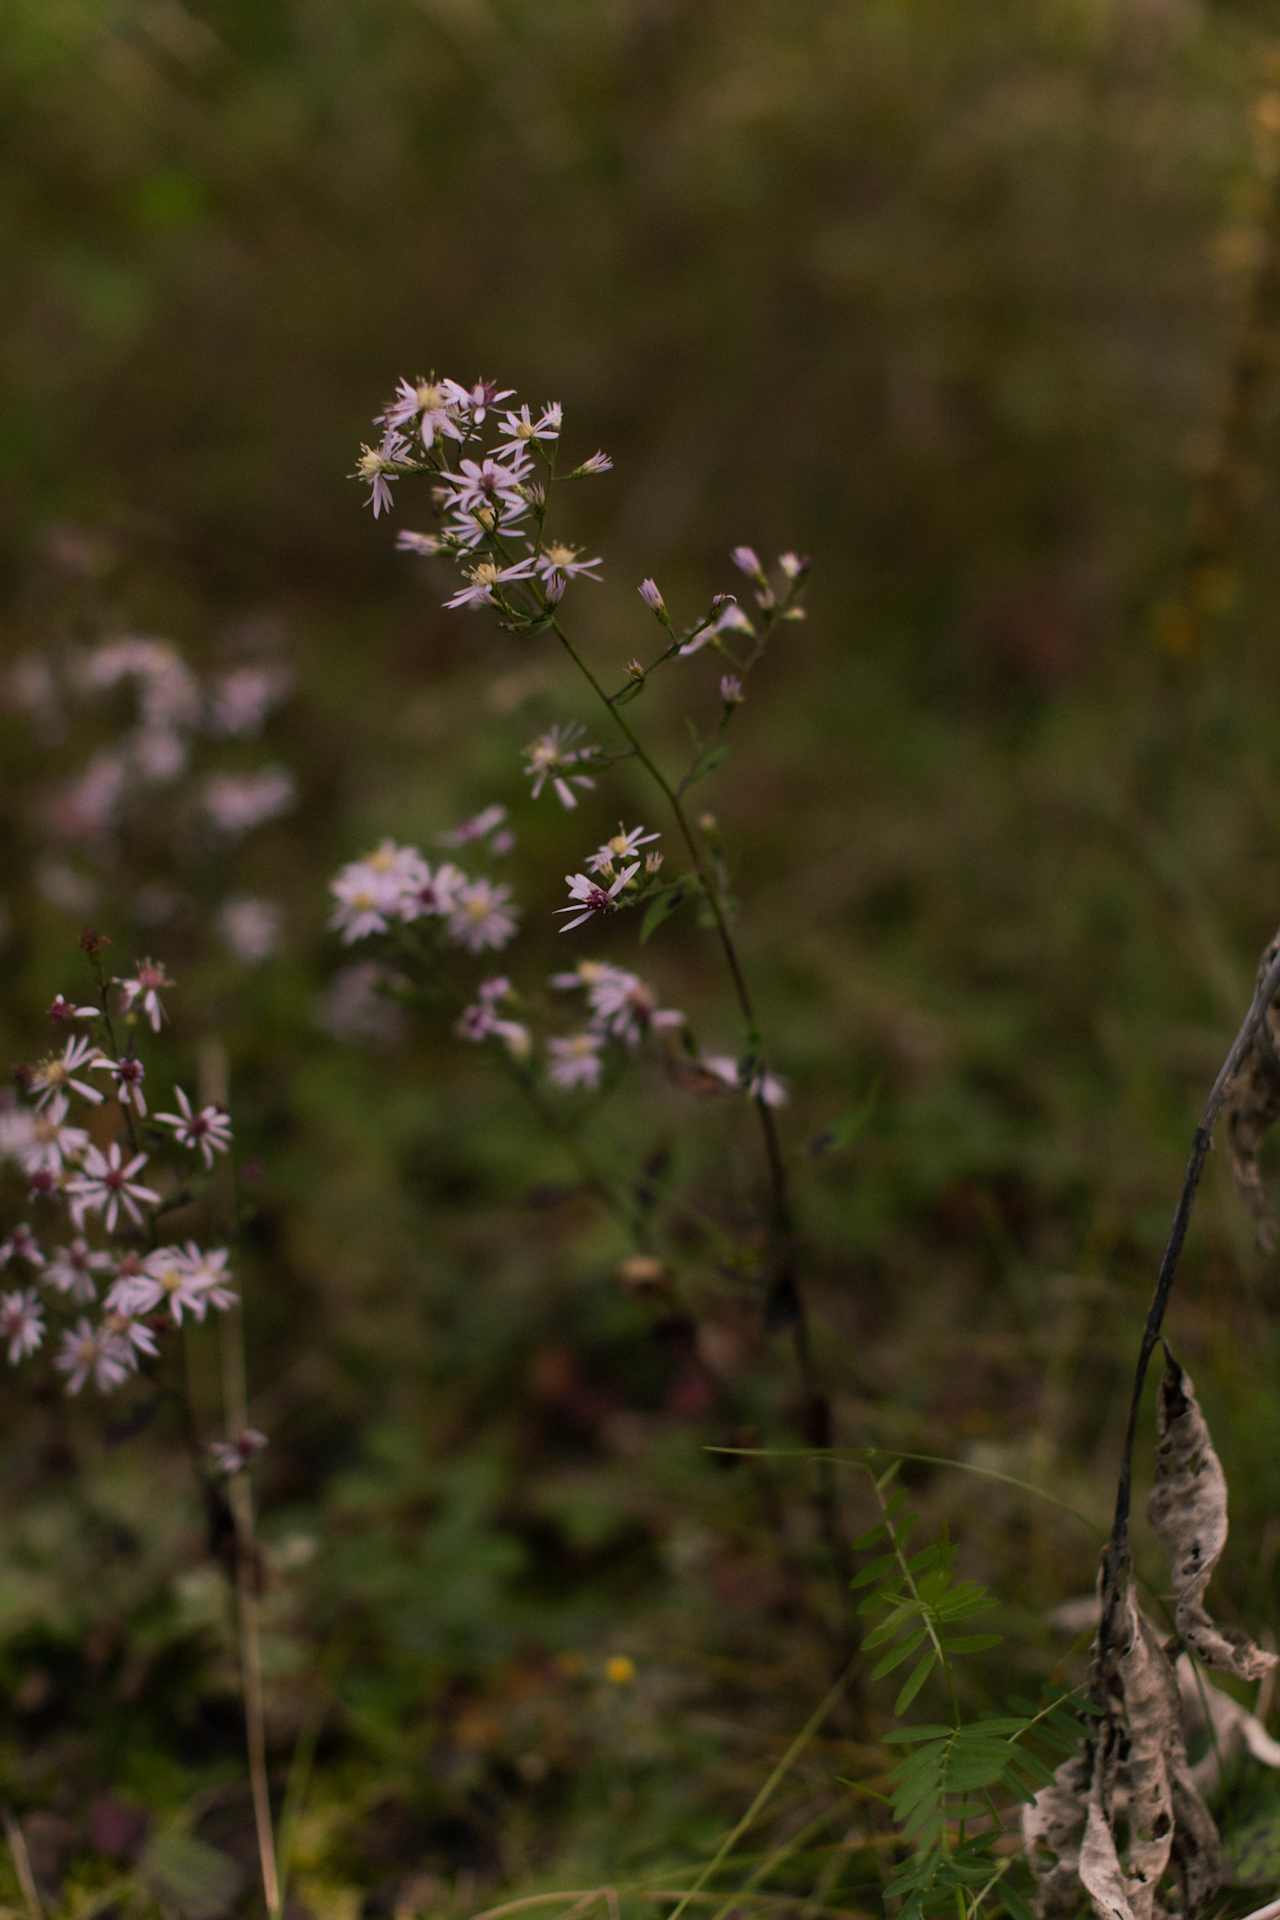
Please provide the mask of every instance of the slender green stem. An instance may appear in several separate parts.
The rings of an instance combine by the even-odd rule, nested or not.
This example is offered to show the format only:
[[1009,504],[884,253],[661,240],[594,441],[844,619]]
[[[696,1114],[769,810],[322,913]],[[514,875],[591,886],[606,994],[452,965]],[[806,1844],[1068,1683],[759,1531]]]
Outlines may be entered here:
[[[795,1228],[785,1161],[773,1112],[764,1097],[762,1067],[754,1101],[766,1159],[770,1192],[771,1276],[766,1312],[773,1323],[789,1325],[805,1398],[804,1431],[815,1450],[831,1446],[833,1435],[830,1403],[819,1376],[806,1306],[796,1275]],[[751,1043],[758,1044],[760,1037],[754,1003],[719,890],[679,794],[647,750],[623,712],[618,710],[555,616],[550,625],[571,660],[606,709],[636,757],[662,793],[673,814],[708,905]],[[820,1521],[837,1578],[846,1585],[849,1565],[840,1519],[836,1479],[828,1460],[818,1459],[818,1504]]]

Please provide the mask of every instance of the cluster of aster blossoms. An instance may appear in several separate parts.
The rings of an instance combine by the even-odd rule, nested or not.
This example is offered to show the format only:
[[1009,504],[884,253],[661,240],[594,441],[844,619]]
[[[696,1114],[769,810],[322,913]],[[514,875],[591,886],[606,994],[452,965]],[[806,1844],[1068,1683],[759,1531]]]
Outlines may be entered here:
[[[367,502],[376,517],[393,505],[393,484],[406,474],[425,473],[433,478],[433,504],[441,526],[435,533],[401,531],[397,543],[404,552],[452,557],[461,569],[463,583],[444,603],[453,610],[494,604],[514,625],[530,626],[558,604],[571,581],[599,579],[600,557],[548,536],[545,524],[551,483],[557,474],[562,408],[558,402],[513,405],[514,391],[480,379],[471,386],[437,376],[399,381],[394,395],[375,423],[381,430],[377,444],[363,446],[353,476],[370,486]],[[559,478],[575,479],[608,473],[613,461],[598,451]]]
[[[142,917],[159,926],[183,907],[181,875],[189,870],[194,846],[241,839],[294,807],[297,787],[290,770],[278,764],[244,766],[242,744],[256,739],[291,691],[292,674],[279,659],[253,659],[201,678],[166,640],[129,634],[88,647],[49,647],[39,655],[20,655],[4,676],[3,690],[38,738],[67,762],[86,733],[91,741],[77,770],[35,795],[38,837],[49,850],[34,876],[42,894],[63,911],[83,918],[98,905],[104,871],[129,847],[132,890]],[[251,962],[265,958],[277,943],[281,921],[271,902],[234,894],[223,902],[216,921],[221,936],[238,958]],[[140,840],[149,848],[152,871],[138,874],[137,849]],[[111,730],[103,743],[103,718]]]
[[[163,996],[174,984],[161,963],[139,960],[133,975],[103,982],[102,1004],[78,1005],[58,993],[48,1013],[60,1043],[17,1074],[19,1092],[0,1108],[0,1166],[5,1186],[21,1185],[29,1218],[12,1227],[0,1244],[0,1346],[14,1368],[49,1349],[71,1395],[91,1384],[103,1395],[122,1387],[143,1363],[157,1358],[164,1330],[235,1305],[226,1249],[162,1242],[156,1228],[161,1208],[182,1192],[197,1160],[207,1171],[231,1147],[231,1119],[218,1105],[194,1103],[181,1086],[173,1088],[173,1111],[151,1113],[146,1095],[146,1068],[135,1043],[140,1029],[158,1035],[166,1019]],[[181,1165],[157,1165],[155,1146],[178,1151]],[[129,1045],[117,1052],[113,1039],[119,1027]]]
[[346,945],[416,923],[436,923],[447,943],[474,954],[503,948],[516,933],[517,915],[508,886],[483,878],[472,878],[449,860],[432,865],[416,847],[401,846],[388,838],[364,858],[344,866],[330,884],[335,903],[329,921]]

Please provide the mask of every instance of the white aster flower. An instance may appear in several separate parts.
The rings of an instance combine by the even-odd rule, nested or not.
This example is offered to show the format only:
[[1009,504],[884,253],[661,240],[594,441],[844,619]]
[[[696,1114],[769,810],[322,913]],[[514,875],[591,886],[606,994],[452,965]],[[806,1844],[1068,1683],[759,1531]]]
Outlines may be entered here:
[[429,557],[437,555],[445,550],[446,543],[440,536],[409,530],[401,530],[396,534],[395,547],[399,551],[412,553],[420,557]]
[[641,825],[628,830],[620,821],[618,833],[600,847],[587,859],[588,872],[603,873],[614,867],[617,862],[630,858],[642,847],[658,840],[660,836],[658,832],[646,833]]
[[105,1155],[91,1143],[86,1152],[82,1172],[66,1184],[72,1216],[77,1228],[82,1228],[86,1213],[101,1213],[108,1233],[114,1232],[121,1209],[138,1228],[144,1223],[140,1205],[157,1206],[161,1197],[153,1190],[137,1181],[135,1177],[147,1163],[147,1155],[138,1153],[125,1163],[118,1142],[112,1142]]
[[120,993],[125,1014],[132,1013],[139,1001],[153,1032],[159,1033],[166,1015],[160,997],[161,992],[171,988],[176,984],[168,975],[164,964],[147,958],[136,962],[136,975],[130,978],[115,978],[113,983]]
[[109,1271],[113,1265],[111,1255],[105,1251],[93,1251],[84,1237],[76,1236],[67,1247],[54,1249],[42,1277],[45,1283],[59,1293],[66,1295],[79,1304],[90,1304],[96,1297],[95,1273]]
[[228,1249],[204,1250],[191,1240],[185,1244],[184,1254],[187,1267],[205,1305],[219,1311],[225,1311],[237,1305],[237,1297],[231,1286],[227,1265],[230,1257]]
[[33,1289],[26,1289],[0,1294],[0,1341],[6,1344],[9,1364],[16,1365],[35,1351],[43,1340],[45,1330],[43,1310]]
[[593,777],[584,773],[570,770],[595,757],[599,750],[593,743],[577,744],[586,730],[579,722],[556,724],[525,747],[526,771],[532,782],[532,798],[538,799],[548,778],[562,806],[569,810],[575,809],[578,803],[573,788],[591,790],[595,784]]
[[101,1103],[104,1097],[100,1090],[76,1076],[95,1067],[101,1056],[100,1051],[86,1036],[78,1035],[67,1040],[61,1055],[51,1055],[36,1066],[28,1080],[28,1089],[35,1097],[36,1107],[43,1108],[66,1088],[70,1088],[95,1105]]
[[569,931],[597,915],[617,909],[617,897],[639,871],[638,862],[625,868],[615,876],[611,884],[606,888],[585,873],[565,876],[571,898],[571,905],[554,911],[560,914],[574,914],[574,918],[566,920],[560,931]]
[[459,891],[467,884],[467,875],[451,862],[440,862],[433,868],[421,855],[415,855],[413,866],[400,871],[396,911],[401,920],[409,924],[421,917],[446,916],[453,912]]
[[181,1086],[174,1086],[174,1096],[180,1111],[176,1113],[156,1113],[156,1121],[173,1128],[177,1143],[201,1154],[206,1170],[212,1169],[215,1153],[226,1153],[231,1146],[232,1130],[229,1114],[216,1104],[208,1104],[196,1111]]
[[67,1390],[70,1395],[78,1394],[91,1376],[99,1393],[111,1392],[127,1380],[132,1369],[132,1357],[126,1344],[105,1328],[95,1329],[87,1318],[82,1317],[74,1329],[64,1333],[60,1350],[53,1364],[68,1376]]
[[60,993],[56,993],[48,1009],[48,1018],[56,1025],[79,1019],[98,1019],[101,1010],[95,1006],[75,1006]]
[[31,1116],[31,1137],[19,1156],[23,1170],[29,1174],[45,1171],[56,1176],[62,1173],[67,1162],[78,1160],[88,1144],[89,1136],[87,1130],[65,1124],[70,1104],[65,1095],[57,1092],[43,1108]]
[[554,543],[547,546],[537,557],[537,569],[548,591],[563,593],[564,585],[571,579],[583,577],[599,583],[603,576],[592,570],[603,564],[602,556],[580,559],[581,549],[561,543]]
[[623,969],[608,967],[588,986],[588,998],[592,1011],[593,1024],[630,1047],[636,1047],[649,1032],[680,1028],[686,1024],[684,1014],[677,1010],[660,1008],[653,990],[638,976]]
[[451,938],[470,952],[479,953],[489,948],[500,949],[514,936],[517,926],[516,911],[511,905],[511,888],[481,879],[466,883],[457,890],[448,921],[448,931]]
[[24,1222],[13,1228],[10,1234],[0,1246],[0,1269],[6,1267],[12,1259],[19,1259],[38,1270],[46,1266],[46,1258],[37,1243],[30,1227]]
[[343,944],[350,944],[374,934],[385,932],[394,916],[399,915],[403,888],[397,872],[376,867],[371,860],[352,862],[340,871],[329,886],[335,902],[328,925],[340,933]]
[[460,472],[443,471],[441,479],[450,485],[445,489],[443,503],[446,508],[474,515],[478,510],[489,509],[498,519],[523,514],[527,509],[527,503],[519,487],[531,472],[531,464],[521,448],[514,448],[508,461],[500,461],[488,456],[478,461],[464,458],[459,463]]
[[602,475],[612,470],[614,464],[612,458],[606,453],[599,450],[568,474],[568,478],[595,476]]
[[479,605],[491,602],[495,599],[494,589],[514,581],[528,578],[534,571],[534,560],[530,557],[502,568],[491,560],[482,560],[466,570],[469,585],[461,589],[443,604],[448,609]]
[[[531,441],[552,440],[558,438],[563,413],[559,403],[549,403],[537,419],[532,418],[528,404],[524,402],[518,412],[508,410],[498,432],[510,441],[512,449],[518,449]],[[508,449],[499,449],[504,455]]]
[[456,827],[440,833],[438,839],[442,845],[456,848],[489,838],[498,833],[507,817],[507,807],[499,803],[494,803],[462,822]]
[[570,1037],[549,1039],[548,1050],[552,1059],[549,1076],[553,1084],[565,1090],[581,1087],[593,1090],[599,1085],[603,1068],[601,1054],[603,1043],[601,1035],[592,1031],[583,1031]]
[[247,965],[256,965],[269,958],[278,948],[283,927],[283,912],[279,905],[267,899],[251,896],[235,896],[225,901],[218,911],[217,924],[219,935],[234,956]]
[[371,506],[375,520],[392,505],[392,482],[399,474],[410,451],[409,442],[397,431],[388,428],[378,448],[362,445],[353,477],[369,484],[371,490],[364,504]]
[[296,798],[296,781],[285,767],[273,766],[251,773],[213,775],[204,782],[202,792],[204,810],[213,825],[228,836],[244,834],[280,816],[294,805]]
[[139,1352],[152,1359],[158,1355],[159,1350],[155,1334],[146,1323],[121,1310],[110,1310],[104,1315],[103,1331],[108,1338],[117,1343],[121,1360],[126,1363],[131,1371],[136,1370]]
[[122,1105],[132,1106],[141,1118],[146,1116],[147,1108],[143,1088],[145,1069],[142,1061],[133,1055],[123,1056],[114,1062],[104,1055],[94,1065],[94,1071],[108,1071],[116,1083],[117,1097]]
[[497,408],[506,400],[514,397],[514,389],[501,390],[494,381],[479,379],[469,389],[452,380],[446,379],[442,383],[451,403],[468,413],[476,426],[483,425],[488,410]]
[[403,378],[399,379],[395,397],[379,419],[389,428],[404,428],[415,422],[423,447],[429,449],[440,434],[459,441],[464,438],[464,428],[459,422],[460,402],[454,397],[453,383],[447,381],[437,382],[433,376],[431,380],[421,379],[412,383]]

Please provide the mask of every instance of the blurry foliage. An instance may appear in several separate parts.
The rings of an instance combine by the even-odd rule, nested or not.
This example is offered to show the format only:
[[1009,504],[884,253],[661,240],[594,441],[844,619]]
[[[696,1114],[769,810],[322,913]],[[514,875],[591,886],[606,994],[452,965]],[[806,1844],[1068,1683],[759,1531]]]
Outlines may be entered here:
[[[724,550],[738,538],[817,555],[811,619],[778,649],[738,727],[734,763],[698,792],[722,816],[750,958],[784,1056],[812,1282],[845,1437],[961,1457],[1105,1512],[1132,1343],[1200,1099],[1247,999],[1253,956],[1278,917],[1273,641],[1275,391],[1262,381],[1246,426],[1255,480],[1233,534],[1230,587],[1190,656],[1166,648],[1154,612],[1183,581],[1196,476],[1206,470],[1265,216],[1256,106],[1269,84],[1266,9],[1183,0],[1044,0],[1041,5],[751,0],[360,0],[15,0],[0,62],[0,241],[7,268],[0,486],[7,653],[130,627],[170,635],[201,668],[231,657],[247,619],[276,621],[300,684],[270,750],[297,774],[303,802],[254,856],[223,856],[286,909],[283,951],[254,970],[232,963],[194,910],[172,951],[182,1046],[217,1032],[234,1062],[254,1415],[273,1435],[261,1468],[272,1749],[279,1805],[295,1751],[315,1749],[295,1832],[299,1898],[317,1913],[469,1913],[514,1892],[633,1876],[686,1885],[831,1678],[801,1470],[706,1455],[707,1445],[789,1432],[795,1388],[740,1273],[719,1264],[698,1217],[679,1222],[702,1331],[736,1390],[733,1411],[709,1398],[678,1319],[618,1283],[619,1238],[503,1087],[429,1024],[341,1046],[317,1017],[336,959],[323,930],[326,873],[384,831],[421,841],[491,797],[519,803],[531,974],[561,953],[537,902],[559,891],[566,823],[524,804],[513,750],[562,706],[553,662],[440,612],[432,573],[393,555],[344,474],[396,373],[489,371],[565,402],[572,430],[619,462],[582,507],[610,584],[582,592],[597,659],[618,666],[636,647],[631,582],[656,570],[672,604],[725,584]],[[135,1910],[216,1914],[250,1895],[253,1865],[227,1604],[169,1423],[111,1445],[94,1413],[11,1397],[0,1479],[0,1791],[23,1813],[42,1887],[83,1912],[122,1879]],[[1216,1181],[1188,1256],[1177,1327],[1231,1464],[1237,1551],[1224,1581],[1242,1618],[1264,1620],[1276,1590],[1275,1279]],[[1027,1694],[1057,1657],[1037,1620],[1091,1577],[1093,1548],[1068,1519],[991,1482],[916,1467],[911,1498],[1021,1617]],[[602,1115],[624,1165],[670,1148],[710,1216],[740,1228],[755,1201],[746,1123],[665,1090]],[[35,1050],[51,992],[74,989],[76,922],[28,892],[29,832],[12,803],[3,818],[9,916],[0,1033],[11,1062]],[[855,1805],[769,1882],[862,1910],[885,1871]],[[864,1702],[809,1757],[764,1852],[825,1807],[880,1715]],[[665,996],[701,1016],[717,1002],[712,961],[682,918],[645,949]],[[59,754],[8,714],[1,742],[10,797],[46,782]],[[828,1155],[799,1150],[876,1087],[871,1122]],[[101,915],[123,961],[150,941],[123,899]],[[211,854],[189,876],[197,903],[226,888]]]

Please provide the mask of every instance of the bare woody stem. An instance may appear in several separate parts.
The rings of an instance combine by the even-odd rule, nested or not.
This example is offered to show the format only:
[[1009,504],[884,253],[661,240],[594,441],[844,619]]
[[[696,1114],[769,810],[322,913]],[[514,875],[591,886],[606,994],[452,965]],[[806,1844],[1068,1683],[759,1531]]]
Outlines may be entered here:
[[[770,1202],[771,1275],[765,1313],[771,1325],[789,1326],[804,1395],[804,1432],[809,1446],[827,1450],[835,1443],[830,1401],[818,1373],[808,1313],[796,1272],[795,1228],[786,1165],[774,1116],[763,1095],[763,1070],[754,1103],[760,1126],[768,1174]],[[690,823],[681,798],[568,637],[554,616],[549,624],[572,661],[610,715],[634,755],[659,788],[671,810],[709,907],[744,1022],[753,1040],[758,1040],[759,1030],[751,993],[717,886]],[[841,1527],[835,1473],[829,1458],[818,1461],[818,1503],[820,1519],[834,1571],[842,1578],[850,1565]]]
[[1280,990],[1280,958],[1276,960],[1258,983],[1250,1008],[1213,1083],[1200,1121],[1195,1130],[1191,1151],[1138,1352],[1120,1468],[1112,1530],[1105,1558],[1116,1571],[1128,1560],[1134,1448],[1140,1405],[1150,1360],[1160,1336],[1204,1165],[1210,1149],[1215,1124],[1231,1085],[1265,1019],[1270,1004]]

